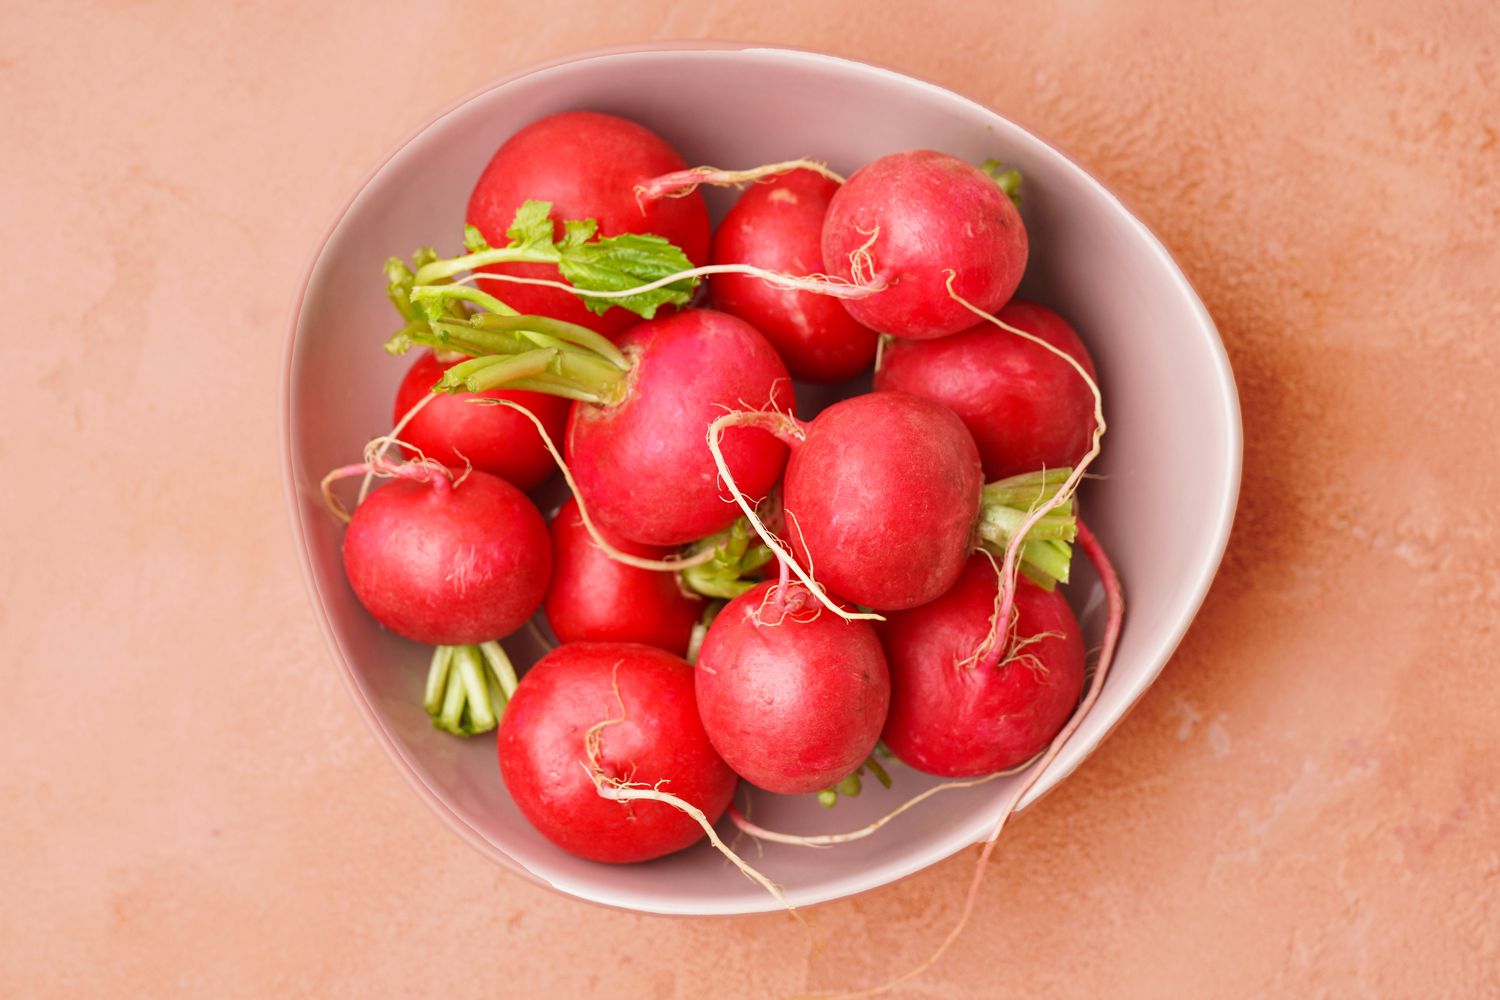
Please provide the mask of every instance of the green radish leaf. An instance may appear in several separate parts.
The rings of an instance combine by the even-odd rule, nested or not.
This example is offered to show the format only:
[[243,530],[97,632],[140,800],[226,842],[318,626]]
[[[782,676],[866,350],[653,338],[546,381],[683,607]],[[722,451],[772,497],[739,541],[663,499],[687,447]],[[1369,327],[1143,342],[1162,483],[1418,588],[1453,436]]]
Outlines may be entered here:
[[[683,251],[662,237],[649,234],[628,234],[600,239],[596,219],[563,220],[561,239],[557,239],[551,201],[528,200],[519,207],[506,234],[509,244],[493,248],[475,226],[465,227],[465,256],[442,259],[426,247],[413,256],[413,268],[402,274],[400,262],[393,260],[387,269],[389,295],[408,323],[426,321],[434,326],[441,320],[464,320],[468,306],[455,300],[447,304],[445,313],[427,302],[421,309],[410,301],[417,290],[450,283],[463,272],[506,263],[545,263],[557,266],[563,279],[582,292],[625,292],[691,269],[693,265]],[[690,301],[699,279],[690,276],[658,288],[620,297],[580,296],[584,306],[599,314],[616,305],[649,320],[663,304],[684,305]],[[497,303],[504,307],[503,292],[490,286],[488,304],[469,296],[469,304],[495,311]]]
[[[559,269],[566,280],[581,290],[619,291],[650,283],[692,268],[692,263],[680,249],[658,235],[625,234],[590,242],[559,245]],[[698,279],[685,278],[662,287],[622,298],[583,297],[583,305],[599,315],[612,306],[619,306],[650,320],[662,304],[685,305],[691,298]]]
[[[508,248],[534,259],[555,262],[563,278],[582,291],[624,291],[692,268],[692,263],[681,250],[662,237],[648,234],[629,234],[599,239],[596,219],[564,220],[562,240],[554,241],[554,225],[550,217],[551,202],[529,200],[520,207],[506,235],[513,241]],[[690,278],[653,290],[621,298],[582,297],[583,304],[597,315],[616,305],[650,320],[662,304],[684,305],[690,300],[697,281]]]
[[543,250],[552,247],[554,228],[550,215],[552,203],[547,201],[527,200],[518,210],[506,235],[512,241],[508,248],[522,251]]
[[467,225],[464,228],[464,245],[469,253],[476,253],[492,249],[477,226]]
[[592,219],[564,221],[565,235],[559,246],[563,248],[569,248],[579,246],[593,239],[597,232],[598,226],[596,221]]

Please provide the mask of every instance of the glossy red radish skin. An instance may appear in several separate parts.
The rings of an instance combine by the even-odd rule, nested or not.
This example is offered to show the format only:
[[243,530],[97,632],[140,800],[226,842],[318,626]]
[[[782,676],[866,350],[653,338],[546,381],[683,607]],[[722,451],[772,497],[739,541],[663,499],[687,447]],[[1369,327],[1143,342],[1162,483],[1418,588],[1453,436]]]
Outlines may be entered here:
[[[551,521],[553,573],[544,606],[549,624],[560,642],[601,641],[642,643],[684,656],[694,627],[703,612],[703,599],[682,591],[675,574],[638,568],[619,562],[594,543],[581,518],[576,500],[569,499]],[[674,554],[672,549],[640,545],[619,539],[609,539],[610,543],[627,554],[660,560]]]
[[[813,292],[780,289],[759,278],[739,273],[712,276],[708,287],[715,307],[745,320],[758,329],[775,346],[795,379],[816,383],[840,382],[854,377],[872,366],[878,335],[856,321],[836,300]],[[821,236],[828,207],[839,185],[834,181],[804,168],[758,182],[747,189],[717,228],[710,257],[713,264],[748,264],[783,273],[805,275],[822,271]]]
[[[619,343],[633,363],[621,402],[604,405],[578,403],[571,412],[567,435],[567,456],[584,505],[606,533],[644,544],[664,546],[686,544],[727,528],[739,514],[722,490],[705,435],[710,422],[727,411],[773,407],[788,412],[793,404],[790,380],[784,364],[766,339],[742,320],[711,310],[689,310],[636,325]],[[724,435],[723,449],[740,489],[757,500],[768,492],[782,473],[787,447],[763,429],[735,428]]]
[[[496,475],[527,491],[536,488],[554,472],[556,467],[533,424],[508,407],[475,405],[470,401],[478,397],[509,399],[526,407],[540,419],[554,440],[562,439],[570,401],[534,392],[498,389],[481,393],[439,394],[423,406],[400,431],[400,440],[435,461],[460,470],[467,463],[477,470]],[[418,357],[399,386],[394,406],[393,423],[397,423],[425,397],[432,395],[431,388],[452,363],[439,362],[429,350]]]
[[974,542],[983,485],[978,450],[962,422],[946,407],[918,396],[891,392],[855,396],[828,407],[806,429],[806,438],[794,451],[786,469],[783,496],[788,538],[797,561],[824,587],[852,602],[884,611],[915,607],[935,599],[956,582]]
[[886,155],[856,172],[833,197],[822,235],[823,262],[828,274],[858,278],[850,257],[868,246],[873,276],[883,278],[891,286],[867,298],[846,301],[843,306],[863,325],[899,338],[932,339],[972,327],[975,316],[947,294],[947,271],[954,271],[954,291],[983,311],[995,312],[1013,295],[1026,265],[1029,241],[1018,210],[989,174],[955,157],[926,149]]
[[1014,635],[1018,638],[996,668],[972,665],[973,654],[989,634],[998,586],[996,566],[981,554],[969,560],[957,585],[932,603],[892,615],[877,626],[889,658],[892,681],[892,705],[883,734],[884,742],[901,761],[919,770],[944,777],[973,777],[1019,766],[1044,750],[1067,722],[1083,690],[1086,655],[1078,623],[1061,590],[1047,592],[1022,577],[1016,594]]
[[[632,232],[657,234],[683,250],[696,267],[707,263],[710,235],[708,214],[701,194],[641,203],[636,196],[635,187],[657,176],[682,169],[687,165],[667,141],[649,129],[626,119],[591,111],[572,111],[548,116],[519,130],[498,149],[477,182],[468,203],[467,218],[494,247],[507,244],[506,232],[521,205],[528,200],[550,201],[560,237],[562,219],[595,219],[602,237]],[[563,319],[614,337],[639,319],[619,307],[598,315],[586,309],[574,294],[560,289],[492,282],[490,289],[521,313]],[[485,270],[533,278],[560,279],[556,267],[544,264],[513,263],[493,266]]]
[[589,731],[597,726],[598,765],[608,779],[656,785],[703,811],[710,822],[716,821],[729,803],[738,779],[713,750],[699,721],[694,692],[693,668],[679,658],[654,647],[629,643],[576,643],[560,646],[541,659],[522,679],[502,718],[498,740],[500,770],[513,800],[532,825],[559,848],[589,860],[613,863],[642,862],[687,848],[705,836],[701,827],[688,815],[668,804],[648,801],[620,802],[601,797],[587,770]]
[[738,774],[765,790],[789,794],[819,791],[850,775],[873,750],[886,717],[890,693],[887,665],[877,634],[867,621],[847,621],[824,609],[802,585],[765,582],[729,602],[709,629],[696,665],[696,692],[703,725],[716,750]]
[[[1040,469],[1073,466],[1089,451],[1094,425],[1094,399],[1088,385],[1071,365],[1045,348],[992,325],[986,324],[934,341],[896,341],[888,345],[875,378],[875,389],[909,392],[941,402],[960,416],[978,444],[987,481]],[[1073,357],[1094,378],[1095,368],[1080,338],[1062,317],[1039,304],[1016,299],[999,311],[997,319],[1042,339]]]
[[426,482],[405,478],[392,480],[374,491],[355,509],[343,542],[343,559],[348,580],[360,601],[381,624],[406,638],[433,645],[467,645],[506,637],[521,627],[540,606],[550,578],[551,556],[546,524],[532,502],[516,486],[486,473],[471,471],[453,483],[439,473]]

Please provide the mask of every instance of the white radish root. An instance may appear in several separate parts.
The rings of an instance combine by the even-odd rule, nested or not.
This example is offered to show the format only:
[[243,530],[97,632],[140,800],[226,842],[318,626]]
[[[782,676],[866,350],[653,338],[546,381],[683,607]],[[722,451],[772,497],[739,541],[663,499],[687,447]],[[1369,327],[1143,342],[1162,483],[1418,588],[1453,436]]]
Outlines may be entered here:
[[686,169],[656,177],[634,188],[638,204],[664,198],[681,198],[690,195],[701,185],[741,188],[750,183],[797,170],[808,170],[842,185],[846,178],[832,170],[823,162],[804,158],[778,162],[742,170],[729,170],[705,165]]
[[556,288],[579,296],[603,300],[627,298],[662,288],[687,279],[713,276],[717,274],[742,274],[758,278],[779,289],[808,292],[844,300],[864,299],[887,288],[885,278],[874,276],[866,284],[827,274],[796,275],[745,264],[720,264],[690,268],[641,285],[619,290],[585,290],[563,281],[481,271],[453,279],[455,283],[483,280]]
[[[759,518],[754,506],[738,488],[722,454],[721,439],[725,429],[739,426],[768,428],[771,423],[799,439],[806,438],[802,426],[789,415],[765,411],[736,411],[719,416],[709,426],[707,440],[721,479],[751,525],[764,543],[788,567],[823,606],[846,620],[884,620],[883,616],[870,612],[849,611],[838,605],[799,563]],[[792,511],[787,511],[788,519],[793,520]]]
[[[437,396],[433,392],[424,396],[407,411],[387,434],[375,439],[380,445],[376,454],[376,459],[381,460],[392,445],[399,443],[399,435],[416,415]],[[362,503],[368,494],[374,475],[373,471],[365,475],[358,494],[358,502]],[[420,451],[408,445],[404,446],[420,455]]]
[[710,561],[714,554],[711,549],[691,556],[655,560],[637,556],[622,551],[609,543],[598,530],[591,518],[569,467],[539,418],[523,405],[507,399],[488,397],[481,397],[466,401],[473,405],[504,406],[519,412],[533,424],[549,453],[562,474],[578,506],[580,517],[594,544],[616,561],[641,569],[663,572],[673,572]]
[[[436,461],[429,459],[413,446],[400,441],[392,434],[373,439],[365,445],[363,462],[338,467],[327,473],[320,482],[320,491],[325,505],[330,512],[343,523],[349,524],[353,517],[333,493],[333,485],[339,480],[363,474],[367,483],[375,476],[390,478],[405,478],[420,482],[442,480],[455,486],[463,480],[454,480],[451,470]],[[385,451],[393,442],[417,454],[415,461],[391,462],[384,458]],[[363,503],[363,491],[358,501]]]
[[748,878],[763,888],[803,925],[820,945],[820,937],[815,926],[787,900],[780,887],[737,855],[720,837],[701,809],[679,797],[661,790],[661,786],[669,783],[669,779],[652,784],[622,780],[606,775],[599,760],[601,748],[601,734],[607,727],[626,721],[626,711],[618,683],[619,662],[615,664],[611,685],[620,711],[617,716],[600,721],[587,730],[584,737],[585,761],[579,762],[601,798],[616,802],[651,801],[662,803],[680,811],[692,818],[704,831],[711,844],[732,864]]
[[743,832],[757,839],[790,845],[823,848],[862,839],[873,834],[903,813],[924,801],[944,791],[978,786],[1002,777],[1019,773],[1032,765],[1039,758],[1034,758],[1016,767],[975,778],[945,782],[923,791],[889,813],[864,827],[843,834],[811,835],[794,835],[768,830],[753,823],[732,804],[728,811],[731,821]]

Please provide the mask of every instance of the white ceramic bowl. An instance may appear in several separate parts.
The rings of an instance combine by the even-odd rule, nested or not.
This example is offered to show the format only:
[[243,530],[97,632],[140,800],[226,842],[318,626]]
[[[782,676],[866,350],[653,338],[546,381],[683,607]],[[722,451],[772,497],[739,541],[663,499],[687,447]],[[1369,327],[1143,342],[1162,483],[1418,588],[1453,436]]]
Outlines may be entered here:
[[[883,153],[933,147],[975,162],[994,156],[1022,170],[1031,256],[1021,293],[1059,309],[1082,333],[1098,366],[1109,424],[1103,456],[1080,501],[1092,527],[1111,552],[1127,592],[1128,614],[1115,665],[1095,709],[1027,796],[1033,802],[1069,774],[1117,724],[1160,671],[1199,607],[1224,550],[1237,497],[1241,451],[1239,410],[1228,360],[1208,314],[1162,245],[1100,184],[1055,149],[985,107],[931,84],[858,62],[800,51],[727,46],[610,51],[534,68],[491,85],[439,115],[396,149],[356,192],[321,246],[294,311],[282,404],[288,493],[302,559],[331,651],[376,736],[427,802],[470,843],[508,869],[577,897],[632,910],[678,914],[736,914],[776,909],[777,904],[704,844],[676,856],[637,866],[605,866],[567,856],[534,832],[512,804],[498,773],[493,734],[464,741],[431,729],[419,697],[429,651],[384,631],[360,608],[341,571],[341,527],[320,505],[318,483],[325,470],[357,459],[364,441],[388,429],[394,389],[408,364],[384,355],[380,343],[397,324],[382,291],[381,262],[424,245],[457,251],[468,191],[495,148],[518,128],[545,115],[577,107],[611,112],[643,122],[668,138],[691,164],[745,166],[802,156],[819,157],[846,174]],[[1017,778],[935,797],[863,841],[820,852],[769,844],[755,863],[799,906],[851,895],[906,876],[986,836]],[[754,793],[754,817],[765,826],[797,832],[832,832],[862,825],[934,781],[897,766],[894,790],[871,784],[863,795],[826,811],[808,797]],[[1080,555],[1069,594],[1094,644],[1103,618],[1098,584]],[[522,664],[538,655],[534,644],[518,639],[507,644]],[[710,207],[721,216],[734,194],[709,190]]]

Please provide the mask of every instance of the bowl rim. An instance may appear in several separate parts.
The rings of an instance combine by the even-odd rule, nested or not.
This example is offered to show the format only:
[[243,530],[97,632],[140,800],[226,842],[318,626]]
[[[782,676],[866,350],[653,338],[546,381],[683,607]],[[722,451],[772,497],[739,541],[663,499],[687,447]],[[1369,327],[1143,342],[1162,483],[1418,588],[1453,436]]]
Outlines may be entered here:
[[[479,85],[431,113],[389,147],[361,177],[331,217],[307,259],[288,314],[277,403],[283,491],[302,576],[325,645],[362,720],[411,787],[444,823],[480,854],[531,883],[598,906],[626,912],[673,916],[733,916],[780,910],[780,905],[768,896],[758,905],[716,909],[664,905],[652,908],[623,904],[550,882],[516,861],[466,822],[421,775],[382,724],[373,706],[360,691],[352,668],[338,640],[313,570],[311,545],[297,485],[291,414],[293,374],[298,334],[313,275],[331,239],[353,205],[386,166],[439,121],[490,92],[538,72],[609,56],[677,52],[779,52],[824,62],[847,64],[925,88],[1004,120],[1054,152],[1124,217],[1184,294],[1209,348],[1227,433],[1221,444],[1228,459],[1228,473],[1213,512],[1215,531],[1190,588],[1191,596],[1144,656],[1151,666],[1131,684],[1123,710],[1082,753],[1068,756],[1066,746],[1017,806],[1018,813],[1056,788],[1100,746],[1131,713],[1165,667],[1205,601],[1226,550],[1239,500],[1243,458],[1242,414],[1232,366],[1217,327],[1197,291],[1159,237],[1113,192],[1053,140],[976,100],[933,81],[875,63],[790,45],[741,41],[665,40],[596,47],[528,64]],[[825,896],[799,905],[813,906],[848,898],[897,882],[985,839],[983,831],[976,839],[961,838],[939,856],[921,855],[876,879],[842,880]]]

